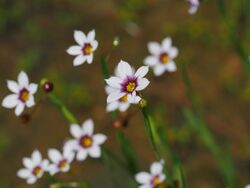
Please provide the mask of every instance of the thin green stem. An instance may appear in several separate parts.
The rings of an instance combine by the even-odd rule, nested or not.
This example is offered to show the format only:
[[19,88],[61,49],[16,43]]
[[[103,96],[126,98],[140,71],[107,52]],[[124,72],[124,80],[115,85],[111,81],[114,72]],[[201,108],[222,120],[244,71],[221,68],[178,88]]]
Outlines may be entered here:
[[74,115],[73,114],[64,104],[55,94],[51,93],[49,93],[48,96],[49,100],[58,107],[58,108],[62,113],[65,118],[71,123],[73,124],[78,122]]

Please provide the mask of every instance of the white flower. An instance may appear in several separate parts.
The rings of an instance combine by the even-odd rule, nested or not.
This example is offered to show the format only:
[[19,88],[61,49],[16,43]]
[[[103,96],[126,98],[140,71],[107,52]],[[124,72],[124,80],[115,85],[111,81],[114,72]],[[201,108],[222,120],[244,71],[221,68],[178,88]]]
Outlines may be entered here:
[[23,158],[23,165],[26,167],[21,169],[17,172],[17,176],[26,180],[28,184],[34,184],[37,180],[37,179],[41,178],[45,170],[46,171],[47,171],[49,163],[47,159],[42,160],[42,158],[41,154],[38,150],[34,150],[31,156],[31,158]]
[[126,62],[121,60],[118,65],[115,72],[115,76],[110,77],[110,78],[105,80],[106,82],[113,90],[108,96],[107,99],[107,103],[111,103],[120,99],[123,100],[127,99],[126,100],[130,103],[138,104],[141,99],[142,98],[138,96],[138,91],[140,91],[146,88],[150,82],[145,78],[143,77],[147,74],[148,70],[148,66],[144,66],[140,67],[135,73],[134,68],[133,68]]
[[195,14],[196,13],[198,8],[200,4],[200,0],[187,0],[191,5],[191,6],[188,11],[190,15],[191,14]]
[[70,127],[70,131],[74,139],[70,140],[65,144],[64,149],[72,151],[76,151],[76,159],[80,161],[81,161],[85,160],[88,155],[94,158],[98,158],[101,157],[101,150],[100,145],[104,143],[105,142],[107,138],[105,135],[101,134],[97,134],[93,135],[94,124],[93,123],[92,119],[88,119],[80,126],[76,124],[72,124]]
[[163,173],[163,166],[164,162],[162,161],[158,162],[153,162],[150,168],[150,173],[146,172],[140,172],[135,175],[135,178],[138,183],[142,185],[139,186],[139,188],[154,188],[160,185],[165,179],[166,178],[164,174]]
[[35,105],[34,96],[32,96],[36,93],[38,86],[37,84],[31,83],[29,85],[29,80],[27,74],[23,71],[21,71],[18,76],[17,80],[19,80],[17,82],[12,80],[8,80],[7,82],[7,86],[9,90],[13,92],[13,94],[11,94],[5,97],[2,102],[2,106],[8,108],[15,108],[15,113],[18,117],[24,110],[25,106],[29,107],[33,107],[31,106]]
[[69,171],[71,162],[73,161],[74,157],[74,153],[72,151],[64,149],[63,154],[61,154],[58,150],[54,149],[49,149],[48,154],[49,159],[54,163],[52,164],[50,164],[48,170],[51,175],[53,175],[59,172],[65,172]]
[[88,64],[91,64],[93,61],[93,56],[94,52],[97,48],[98,47],[98,43],[95,39],[95,30],[91,30],[87,35],[87,36],[81,31],[76,30],[75,32],[74,30],[74,38],[78,45],[76,45],[72,46],[67,49],[67,53],[71,55],[76,56],[74,60],[73,59],[73,64],[74,66],[78,66],[82,64],[83,64],[86,60]]
[[155,75],[158,76],[162,75],[165,71],[173,72],[177,70],[176,65],[174,61],[173,60],[178,54],[178,50],[177,48],[172,46],[172,42],[171,38],[168,37],[164,39],[161,44],[160,44],[156,42],[149,42],[148,45],[148,49],[149,51],[152,55],[149,56],[144,59],[144,64],[149,66],[152,67]]
[[[109,112],[114,111],[118,109],[119,111],[123,112],[127,110],[129,108],[130,104],[128,101],[127,96],[129,95],[124,95],[124,96],[117,100],[109,103],[107,104],[106,111]],[[105,87],[106,92],[108,95],[111,94],[111,93],[117,91],[113,88],[108,86]]]
[[250,188],[250,184],[248,185],[246,185],[245,188]]

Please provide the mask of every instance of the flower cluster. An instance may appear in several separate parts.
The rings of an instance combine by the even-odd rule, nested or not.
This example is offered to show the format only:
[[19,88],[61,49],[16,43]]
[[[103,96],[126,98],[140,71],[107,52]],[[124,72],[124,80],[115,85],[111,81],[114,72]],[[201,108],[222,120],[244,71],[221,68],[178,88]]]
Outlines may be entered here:
[[163,168],[164,162],[162,159],[160,162],[156,162],[152,163],[150,169],[150,173],[146,172],[140,172],[135,175],[135,180],[140,184],[139,188],[155,188],[160,186],[164,181],[166,177],[163,172]]
[[48,149],[48,158],[50,159],[51,163],[46,159],[42,159],[41,153],[37,150],[33,151],[31,158],[23,158],[23,164],[25,168],[20,169],[17,173],[17,176],[26,180],[28,184],[32,184],[36,182],[40,178],[43,176],[44,172],[49,172],[51,176],[61,172],[68,172],[71,164],[75,157],[75,152],[77,161],[82,161],[86,159],[87,155],[94,158],[99,158],[101,155],[101,150],[100,145],[104,143],[107,139],[105,135],[101,134],[97,134],[93,135],[94,126],[93,121],[90,119],[82,123],[81,127],[76,124],[71,124],[70,131],[74,139],[69,141],[65,143],[62,154],[58,149]]

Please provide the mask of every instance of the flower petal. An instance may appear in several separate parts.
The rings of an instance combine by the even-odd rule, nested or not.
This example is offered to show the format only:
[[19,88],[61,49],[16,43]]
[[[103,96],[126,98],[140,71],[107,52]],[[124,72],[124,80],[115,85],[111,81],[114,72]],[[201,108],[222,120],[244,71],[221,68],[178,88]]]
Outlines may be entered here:
[[136,181],[141,184],[149,184],[151,177],[151,175],[149,173],[145,172],[141,172],[135,175],[135,177]]
[[72,152],[76,150],[77,150],[78,142],[77,140],[71,139],[73,140],[69,140],[64,144],[63,149],[63,150],[67,150],[64,152]]
[[38,86],[37,84],[31,83],[28,88],[28,89],[31,95],[32,93],[32,95],[35,94],[37,92]]
[[134,95],[128,94],[128,102],[134,104],[138,104],[141,99],[142,98],[136,95]]
[[51,173],[49,174],[53,176],[54,175],[59,172],[59,170],[56,164],[51,164],[48,169],[48,172]]
[[26,169],[23,168],[23,169],[18,170],[17,175],[17,176],[21,178],[26,179],[31,176],[31,174],[30,170]]
[[94,142],[94,143],[98,145],[102,144],[107,140],[107,136],[103,134],[96,134],[93,136]]
[[33,161],[35,165],[41,163],[42,159],[42,157],[40,151],[36,150],[34,150],[31,156],[32,160]]
[[32,169],[33,168],[35,164],[34,163],[30,158],[24,157],[23,160],[23,165],[28,169]]
[[126,78],[127,76],[131,76],[133,75],[133,71],[131,66],[126,62],[122,60],[121,60],[118,65],[117,68],[117,74],[122,78]]
[[95,38],[95,30],[92,30],[88,33],[87,38],[89,42],[94,40]]
[[150,170],[151,174],[156,175],[158,175],[162,173],[163,167],[162,163],[158,162],[154,162],[154,164],[153,162],[150,168]]
[[170,59],[171,57],[172,59],[176,57],[178,54],[178,49],[176,47],[172,47],[170,51],[169,52]]
[[70,133],[71,133],[73,137],[78,138],[82,135],[83,132],[82,131],[81,127],[77,124],[71,124],[70,127]]
[[177,69],[176,64],[172,61],[168,63],[167,63],[165,67],[167,71],[171,72],[175,72]]
[[99,146],[94,146],[88,150],[90,156],[94,158],[99,158],[101,155],[101,150]]
[[115,88],[119,89],[121,86],[122,80],[118,77],[113,77],[115,76],[108,78],[110,79],[105,79],[105,82],[110,86],[114,88]]
[[82,128],[82,132],[83,134],[92,135],[93,133],[94,128],[94,124],[92,119],[90,119],[86,120],[84,123],[83,121]]
[[163,39],[162,44],[163,49],[166,51],[168,51],[170,49],[172,42],[171,38],[169,37],[165,37],[167,38]]
[[86,61],[86,56],[84,56],[81,54],[82,55],[78,55],[78,56],[74,58],[73,63],[74,66],[78,66],[82,64]]
[[148,49],[151,54],[156,55],[160,54],[161,50],[161,46],[156,42],[149,42],[148,45]]
[[73,160],[75,156],[75,153],[72,151],[70,151],[64,150],[63,153],[64,158],[67,159],[67,160],[70,164]]
[[144,59],[144,64],[150,66],[155,66],[153,65],[157,64],[158,60],[155,56],[149,56]]
[[19,97],[15,94],[12,94],[7,96],[3,99],[2,104],[2,106],[6,108],[15,108],[13,107],[17,106],[18,102],[19,102],[17,98]]
[[83,46],[85,42],[86,38],[85,34],[81,31],[77,30],[75,30],[74,33],[74,38],[77,43],[81,46]]
[[106,111],[108,112],[115,111],[119,106],[119,102],[117,101],[113,101],[115,102],[108,103],[106,107]]
[[125,95],[127,94],[122,92],[121,93],[118,89],[117,91],[109,94],[107,98],[107,103],[110,103],[115,101],[119,99]]
[[34,176],[31,176],[31,177],[27,179],[27,183],[30,184],[34,184],[37,180],[38,179]]
[[87,157],[87,151],[85,150],[81,150],[77,152],[76,158],[78,161],[82,161],[86,159]]
[[23,71],[21,71],[18,76],[18,82],[20,87],[27,87],[29,83],[29,80],[27,74]]
[[18,103],[15,109],[15,113],[17,117],[18,116],[23,112],[25,107],[24,103]]
[[31,107],[35,105],[34,96],[32,95],[30,95],[28,100],[26,101],[26,105],[27,107]]
[[62,155],[61,154],[58,150],[54,149],[49,149],[48,152],[48,156],[50,160],[54,163],[58,163],[62,158]]
[[65,51],[69,54],[72,55],[77,55],[82,54],[82,47],[77,45],[75,45],[70,47]]
[[155,76],[159,76],[163,74],[165,71],[165,67],[162,65],[158,65],[154,67],[154,72]]
[[91,42],[92,50],[93,51],[95,51],[97,49],[98,45],[98,41],[94,40]]
[[7,81],[7,85],[8,89],[14,93],[18,93],[19,91],[19,86],[16,81],[8,80]]
[[86,55],[86,60],[88,64],[91,64],[93,61],[93,53],[91,54],[87,56]]
[[149,84],[150,83],[148,79],[147,78],[143,78],[138,80],[138,85],[136,89],[136,91],[139,91],[145,89]]
[[127,102],[123,103],[125,102],[121,103],[120,102],[119,109],[121,112],[124,112],[129,108],[130,104],[131,103]]
[[148,72],[149,71],[149,67],[147,66],[143,66],[141,67],[136,71],[135,76],[136,77],[141,78],[145,76]]

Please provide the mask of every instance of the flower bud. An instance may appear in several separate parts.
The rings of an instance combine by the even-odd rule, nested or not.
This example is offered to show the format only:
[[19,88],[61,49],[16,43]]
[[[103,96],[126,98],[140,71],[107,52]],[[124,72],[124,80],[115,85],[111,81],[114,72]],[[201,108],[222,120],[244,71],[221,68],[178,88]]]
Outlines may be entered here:
[[141,108],[145,108],[147,105],[147,101],[146,100],[142,98],[139,102],[140,109]]
[[46,93],[52,92],[54,88],[54,87],[53,83],[47,80],[48,79],[44,79],[41,81],[41,85],[43,89]]

